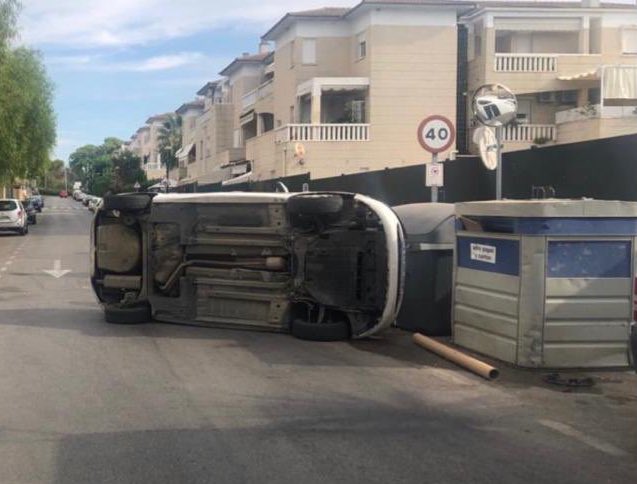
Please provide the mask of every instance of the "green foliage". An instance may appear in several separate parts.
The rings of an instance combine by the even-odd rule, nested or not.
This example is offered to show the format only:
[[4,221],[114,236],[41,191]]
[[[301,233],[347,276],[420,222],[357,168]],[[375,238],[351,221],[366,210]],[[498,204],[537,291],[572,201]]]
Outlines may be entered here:
[[115,193],[133,191],[136,182],[143,186],[146,181],[145,173],[141,168],[141,159],[132,153],[121,149],[123,142],[116,138],[106,138],[103,144],[98,146],[92,145],[86,145],[79,148],[69,156],[69,167],[74,178],[82,182],[85,191],[95,195],[102,196],[108,191]]
[[158,143],[161,156],[161,162],[166,170],[166,179],[169,179],[168,175],[170,171],[178,166],[177,152],[182,148],[182,120],[181,116],[174,114],[170,114],[158,131]]
[[53,108],[53,87],[47,75],[40,53],[24,47],[12,48],[11,43],[16,34],[16,22],[20,4],[14,0],[0,0],[0,87],[0,181],[10,181],[16,178],[35,178],[43,175],[49,160],[49,154],[55,143],[56,137],[56,126]]

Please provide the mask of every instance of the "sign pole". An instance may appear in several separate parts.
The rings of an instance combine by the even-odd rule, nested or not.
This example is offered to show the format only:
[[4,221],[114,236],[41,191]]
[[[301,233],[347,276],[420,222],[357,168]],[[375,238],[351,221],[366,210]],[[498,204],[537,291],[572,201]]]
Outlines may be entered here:
[[502,200],[502,150],[503,126],[496,127],[497,156],[496,179],[496,200]]
[[[434,203],[438,203],[438,194],[439,196],[438,189],[438,185],[435,185],[431,187],[431,202]],[[434,164],[438,163],[438,153],[433,153],[432,156],[432,164]]]

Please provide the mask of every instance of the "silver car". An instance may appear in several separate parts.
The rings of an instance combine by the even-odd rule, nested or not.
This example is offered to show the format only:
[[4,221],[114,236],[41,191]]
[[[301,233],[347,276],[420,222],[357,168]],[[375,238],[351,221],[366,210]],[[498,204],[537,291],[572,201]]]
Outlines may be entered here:
[[400,307],[403,289],[405,252],[403,230],[395,213],[381,202],[362,195],[345,193],[253,193],[231,192],[203,194],[129,194],[106,197],[96,213],[92,229],[91,278],[93,288],[104,309],[106,321],[113,323],[141,323],[152,319],[169,322],[288,332],[300,338],[323,341],[367,337],[393,325]]
[[19,233],[21,235],[26,235],[29,229],[28,224],[28,215],[26,210],[21,201],[14,199],[0,199],[0,231],[10,231]]

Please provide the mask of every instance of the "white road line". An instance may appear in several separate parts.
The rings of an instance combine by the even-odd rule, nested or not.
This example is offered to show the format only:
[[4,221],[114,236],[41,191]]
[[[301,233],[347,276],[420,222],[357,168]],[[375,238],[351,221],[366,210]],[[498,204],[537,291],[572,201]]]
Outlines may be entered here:
[[541,419],[537,421],[542,425],[565,435],[576,439],[585,444],[591,447],[613,456],[621,457],[628,456],[627,452],[609,443],[585,434],[574,428],[564,423],[548,420]]
[[7,271],[7,267],[4,267],[0,269],[0,272],[5,272]]
[[10,260],[6,262],[5,265],[6,266],[8,266],[12,264],[14,262]]

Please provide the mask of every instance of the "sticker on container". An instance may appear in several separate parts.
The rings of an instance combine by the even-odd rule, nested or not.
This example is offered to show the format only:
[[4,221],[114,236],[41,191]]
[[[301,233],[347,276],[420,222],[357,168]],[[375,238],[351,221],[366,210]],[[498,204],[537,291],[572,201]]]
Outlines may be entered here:
[[496,263],[496,247],[487,245],[471,243],[471,259],[474,260],[494,264]]

